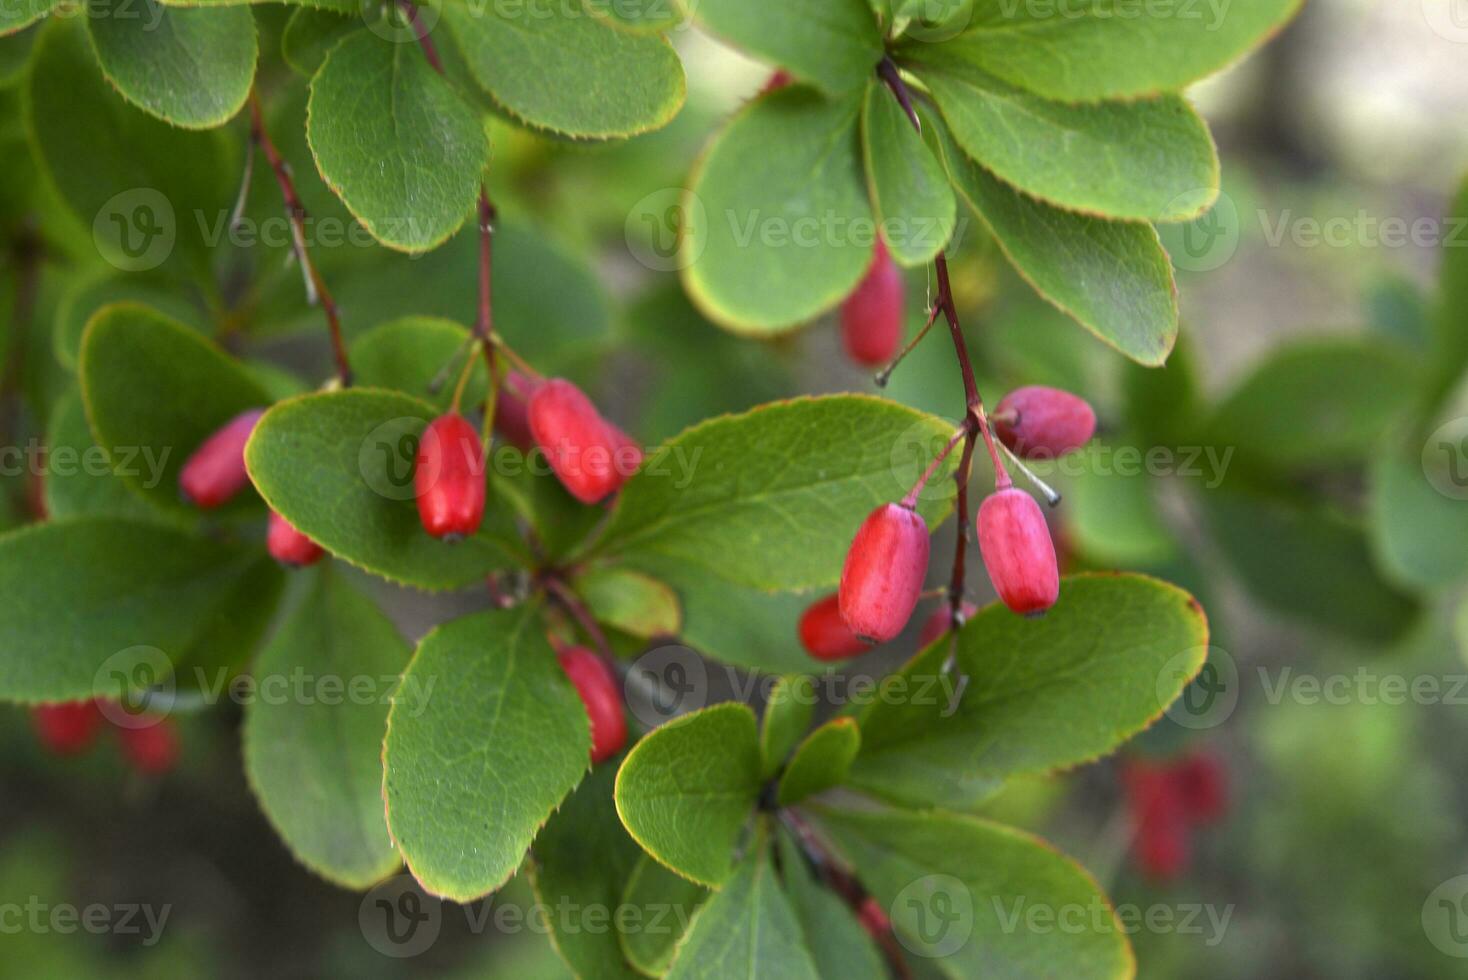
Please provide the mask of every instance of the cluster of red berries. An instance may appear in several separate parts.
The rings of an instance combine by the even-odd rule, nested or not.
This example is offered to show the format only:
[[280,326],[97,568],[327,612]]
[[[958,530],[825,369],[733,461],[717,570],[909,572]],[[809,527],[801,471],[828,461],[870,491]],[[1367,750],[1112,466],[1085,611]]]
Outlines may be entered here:
[[[71,756],[81,754],[93,746],[107,719],[96,701],[87,700],[38,706],[32,709],[32,720],[38,739],[47,750],[58,756]],[[117,736],[124,757],[136,771],[148,775],[161,775],[173,767],[180,754],[179,736],[173,722],[166,718],[154,718],[139,726],[109,725]]]
[[[884,504],[871,513],[858,530],[847,555],[837,594],[817,600],[803,615],[797,628],[803,646],[814,658],[831,661],[857,656],[874,644],[892,640],[905,628],[920,598],[929,560],[929,534],[924,519],[915,512],[915,493],[899,503]],[[1033,497],[1014,486],[1002,470],[996,478],[996,491],[982,502],[976,518],[981,556],[996,594],[1012,611],[1024,615],[1039,615],[1055,604],[1059,594],[1059,568],[1055,549],[1043,512]],[[1012,392],[998,404],[992,419],[996,435],[1015,453],[1026,458],[1052,458],[1082,447],[1094,434],[1096,419],[1089,405],[1077,396],[1053,388],[1027,387]],[[923,625],[921,639],[925,646],[951,627],[951,611],[947,606],[933,613]],[[964,603],[962,614],[966,617],[976,610]]]
[[1134,855],[1140,869],[1149,877],[1160,882],[1170,881],[1185,873],[1190,863],[1192,831],[1195,827],[1215,822],[1223,816],[1228,806],[1227,778],[1221,763],[1213,755],[1192,753],[1178,759],[1165,762],[1132,759],[1124,763],[1121,775],[1135,831]]

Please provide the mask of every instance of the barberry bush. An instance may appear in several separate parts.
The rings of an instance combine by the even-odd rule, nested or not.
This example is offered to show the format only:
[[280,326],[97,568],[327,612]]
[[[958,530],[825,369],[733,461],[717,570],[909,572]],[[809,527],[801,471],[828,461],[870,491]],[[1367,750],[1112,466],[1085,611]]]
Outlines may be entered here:
[[[1286,609],[1376,642],[1408,630],[1429,585],[1468,569],[1429,517],[1461,526],[1461,512],[1424,499],[1399,454],[1374,453],[1393,421],[1425,427],[1463,370],[1462,341],[1425,332],[1410,343],[1322,341],[1279,355],[1218,405],[1205,405],[1179,337],[1178,283],[1161,235],[1207,216],[1221,189],[1214,140],[1182,90],[1242,59],[1290,21],[1301,0],[1250,0],[1205,23],[1177,5],[1121,17],[1118,5],[948,0],[722,0],[260,4],[26,0],[0,12],[0,139],[13,174],[4,184],[5,444],[38,446],[50,463],[8,481],[0,549],[0,698],[29,707],[44,745],[71,755],[113,729],[135,769],[155,777],[178,762],[176,718],[213,710],[223,685],[292,693],[249,700],[238,732],[247,781],[285,849],[317,876],[365,893],[404,873],[429,897],[475,903],[521,876],[550,907],[639,913],[605,928],[553,916],[554,947],[578,977],[1134,976],[1137,958],[1100,885],[1075,859],[979,811],[1011,782],[1108,757],[1161,718],[1209,661],[1210,626],[1199,600],[1161,575],[1200,581],[1157,524],[1152,487],[1118,480],[1052,489],[1045,464],[1096,448],[1095,393],[1036,384],[990,390],[1004,376],[973,342],[962,266],[980,252],[1045,310],[1082,328],[1044,337],[1126,361],[1123,412],[1101,422],[1103,443],[1185,438],[1240,448],[1243,475],[1207,502],[1210,530],[1247,584]],[[1227,792],[1209,756],[1163,765],[1135,756],[1124,770],[1149,872],[1175,874],[1192,828],[1216,818]],[[689,26],[767,66],[769,82],[726,118],[685,110]],[[836,331],[847,358],[878,374],[867,390],[796,397],[780,348],[799,329]],[[1371,468],[1373,530],[1300,502],[1295,486],[1324,461]],[[1016,928],[1013,908],[1101,910],[1078,928]],[[436,595],[411,641],[392,616],[406,592]],[[1052,534],[1053,515],[1076,505],[1079,546]],[[680,928],[655,932],[636,923],[672,908]],[[1324,551],[1337,582],[1311,571]]]

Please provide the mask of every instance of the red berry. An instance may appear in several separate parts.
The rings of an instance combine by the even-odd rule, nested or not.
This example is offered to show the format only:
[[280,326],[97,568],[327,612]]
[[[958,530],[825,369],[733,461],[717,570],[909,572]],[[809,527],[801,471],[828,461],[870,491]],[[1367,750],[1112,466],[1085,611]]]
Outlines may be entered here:
[[627,732],[625,716],[615,679],[605,662],[592,651],[584,647],[570,646],[558,651],[558,659],[584,704],[589,718],[592,741],[591,758],[593,764],[599,763],[617,754],[626,742]]
[[[952,619],[952,613],[951,606],[945,601],[940,607],[934,610],[922,625],[919,636],[919,645],[924,647],[930,644],[948,632]],[[978,611],[978,607],[968,602],[963,602],[961,607],[964,620],[972,618]]]
[[845,301],[841,311],[842,337],[849,356],[859,364],[874,367],[884,365],[894,357],[902,341],[904,312],[904,284],[901,271],[893,261],[884,243],[878,238],[873,261],[861,283]]
[[277,561],[287,566],[298,567],[308,566],[319,560],[324,554],[323,549],[293,526],[284,518],[273,510],[269,517],[267,540],[268,551]]
[[871,646],[859,638],[846,624],[841,615],[838,594],[833,594],[815,602],[802,614],[798,626],[798,634],[802,645],[812,657],[825,661],[838,661],[864,654]]
[[200,508],[211,509],[224,504],[246,485],[248,478],[243,455],[245,444],[264,410],[252,409],[236,416],[213,434],[188,458],[180,472],[179,483],[183,498]]
[[879,507],[868,516],[856,534],[845,561],[838,592],[841,617],[857,636],[872,642],[888,642],[902,631],[916,606],[926,574],[930,542],[925,521],[913,510],[894,502]]
[[120,727],[116,729],[124,756],[137,771],[147,775],[160,775],[172,769],[180,754],[180,743],[176,727],[170,719],[158,718],[154,723],[139,727]]
[[1171,770],[1145,762],[1133,761],[1126,765],[1122,773],[1134,824],[1136,857],[1144,873],[1160,882],[1173,879],[1186,871],[1191,856],[1187,817]]
[[459,540],[476,532],[481,523],[485,502],[485,464],[479,432],[458,413],[449,413],[439,417],[428,426],[421,439],[416,459],[415,488],[420,519],[426,531],[434,537],[449,540]]
[[1173,771],[1177,792],[1182,801],[1187,817],[1197,823],[1204,824],[1216,821],[1225,814],[1228,804],[1227,777],[1223,767],[1214,756],[1198,753],[1185,758]]
[[875,897],[869,896],[862,901],[858,911],[858,918],[862,926],[869,935],[879,940],[891,932],[891,921],[880,903]]
[[32,719],[38,738],[47,750],[58,755],[70,755],[82,752],[92,744],[103,719],[93,700],[42,705],[32,708]]
[[1018,388],[1004,397],[997,405],[994,414],[994,428],[1002,442],[1022,457],[1033,459],[1053,459],[1084,446],[1095,434],[1096,418],[1093,408],[1082,398],[1058,389],[1040,386]]
[[625,456],[636,443],[603,419],[589,398],[576,385],[561,379],[551,379],[539,386],[531,396],[529,404],[529,424],[536,443],[545,454],[554,472],[569,492],[583,503],[594,504],[619,488],[631,471],[617,466],[619,456]]
[[509,371],[503,379],[498,395],[493,426],[495,432],[512,445],[524,452],[528,452],[534,444],[528,421],[528,401],[536,386],[535,381],[528,376],[516,371]]
[[1039,614],[1053,606],[1059,595],[1059,577],[1057,560],[1047,524],[1039,505],[1030,495],[1014,487],[1009,487],[993,493],[983,501],[978,513],[978,534],[982,558],[992,583],[1001,600],[1014,612],[1026,615]]
[[794,80],[790,73],[784,69],[777,69],[771,74],[761,90],[759,95],[764,95],[781,89],[791,84]]

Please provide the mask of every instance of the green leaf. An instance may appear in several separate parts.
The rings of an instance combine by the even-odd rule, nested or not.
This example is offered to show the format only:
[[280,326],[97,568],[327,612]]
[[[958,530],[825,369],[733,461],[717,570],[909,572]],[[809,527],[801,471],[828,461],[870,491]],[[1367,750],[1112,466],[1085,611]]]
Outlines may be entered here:
[[707,889],[673,872],[647,855],[642,854],[628,880],[619,906],[638,918],[625,924],[619,919],[619,940],[625,959],[643,974],[655,977],[665,974],[694,914],[711,894]]
[[1146,9],[1117,0],[1088,0],[1082,4],[989,3],[976,5],[976,18],[966,33],[940,46],[945,56],[983,65],[993,74],[1030,91],[1062,101],[1088,101],[1139,96],[1178,90],[1235,62],[1283,27],[1300,8],[1303,0],[1256,0],[1240,5],[1172,3]]
[[0,36],[7,36],[19,31],[48,14],[59,4],[60,0],[16,0],[0,8]]
[[202,690],[217,692],[243,673],[256,652],[274,618],[285,583],[285,570],[262,549],[254,548],[248,553],[250,560],[236,577],[223,601],[197,623],[197,640],[175,663],[178,688],[185,697]]
[[1145,222],[1112,221],[1058,209],[1026,195],[999,180],[957,148],[942,122],[929,112],[925,121],[940,148],[947,171],[959,193],[984,223],[1015,269],[1040,295],[1107,344],[1140,363],[1156,367],[1168,358],[1178,334],[1177,293],[1170,261],[1153,227]]
[[1330,338],[1299,341],[1273,351],[1217,408],[1209,426],[1210,442],[1221,447],[1235,447],[1241,455],[1275,466],[1337,466],[1363,459],[1372,452],[1399,414],[1411,407],[1422,380],[1410,362],[1391,344],[1368,338]]
[[687,937],[679,946],[667,978],[671,980],[717,980],[721,978],[745,977],[763,980],[819,980],[793,910],[769,862],[765,847],[759,847],[746,856],[726,883],[697,913]]
[[447,2],[441,12],[475,80],[504,108],[529,125],[580,138],[603,139],[630,136],[661,128],[677,114],[686,97],[686,82],[678,56],[665,38],[618,30],[602,20],[588,16],[575,0],[570,4],[539,7],[493,4],[471,8]]
[[848,782],[881,797],[907,804],[973,809],[1006,777],[1074,766],[1106,755],[1156,720],[1204,664],[1209,631],[1202,611],[1190,595],[1166,583],[1135,575],[1086,575],[1063,580],[1058,604],[1037,620],[1017,616],[997,602],[978,613],[958,635],[958,673],[968,684],[959,692],[942,669],[948,645],[938,641],[883,682],[883,692],[859,715],[862,747]]
[[855,866],[861,878],[888,911],[895,928],[905,936],[907,946],[934,960],[948,976],[1129,978],[1135,975],[1135,961],[1121,923],[1098,885],[1083,869],[1033,836],[988,821],[937,812],[842,812],[822,810],[822,823]]
[[767,700],[761,722],[760,743],[762,762],[762,778],[768,779],[777,774],[784,765],[787,758],[807,733],[813,716],[817,697],[807,675],[793,675],[779,679],[773,687]]
[[159,681],[159,665],[181,663],[208,625],[212,611],[229,600],[232,588],[258,554],[154,523],[112,518],[81,518],[37,524],[0,536],[0,586],[7,637],[0,645],[0,697],[29,703],[86,699],[109,691],[113,674],[133,679],[140,669],[151,671]]
[[863,171],[858,127],[861,105],[859,92],[830,102],[809,89],[795,85],[756,99],[713,139],[691,175],[684,204],[680,261],[685,289],[707,316],[729,329],[757,334],[781,333],[836,306],[853,290],[870,264],[876,232]]
[[225,131],[196,132],[178,129],[124,102],[102,76],[81,24],[68,19],[47,24],[38,42],[26,92],[26,124],[33,137],[37,161],[55,190],[57,199],[105,259],[119,270],[138,271],[161,267],[209,282],[211,245],[206,228],[218,217],[227,215],[239,168],[238,150]]
[[1369,543],[1361,526],[1326,509],[1268,497],[1252,491],[1221,489],[1201,496],[1215,546],[1260,605],[1294,619],[1301,619],[1370,646],[1381,646],[1400,638],[1416,621],[1420,608],[1414,597],[1383,580],[1374,567]]
[[465,903],[494,891],[514,873],[539,829],[587,771],[591,740],[586,712],[544,636],[538,607],[532,603],[512,610],[479,613],[440,626],[424,637],[402,680],[404,691],[414,685],[425,694],[414,712],[404,700],[393,703],[384,750],[384,794],[389,828],[409,869],[429,893]]
[[432,539],[423,530],[416,510],[413,471],[419,437],[436,411],[425,402],[390,391],[356,388],[344,391],[308,395],[280,403],[261,419],[246,449],[246,461],[252,480],[271,508],[334,555],[384,578],[426,589],[449,589],[480,581],[490,572],[521,561],[523,557],[513,524],[513,515],[493,500],[487,501],[484,524],[476,535],[455,544]]
[[1369,495],[1370,529],[1373,547],[1385,570],[1397,583],[1427,591],[1444,588],[1468,575],[1468,509],[1461,500],[1444,495],[1425,474],[1421,459],[1402,457],[1383,447],[1372,460],[1369,473]]
[[1161,515],[1156,494],[1160,480],[1139,466],[1136,470],[1109,464],[1120,453],[1134,452],[1138,461],[1144,460],[1144,450],[1137,446],[1093,444],[1072,457],[1077,475],[1065,482],[1065,525],[1078,550],[1090,560],[1109,567],[1143,568],[1166,560],[1177,552],[1177,542]]
[[[115,461],[95,443],[88,425],[80,392],[75,389],[63,397],[52,414],[46,437],[45,499],[49,516],[54,519],[87,516],[109,516],[146,521],[167,521],[175,514],[149,505],[141,496],[129,490],[117,472],[122,461]],[[143,466],[146,462],[139,453],[128,466]]]
[[1065,105],[1014,88],[963,61],[925,62],[911,66],[928,86],[960,148],[1007,183],[1055,205],[1093,215],[1166,221],[1190,220],[1207,210],[1218,196],[1220,176],[1219,161],[1206,126],[1183,97],[1169,95],[1149,99],[1088,105]]
[[806,946],[822,980],[849,980],[856,977],[880,977],[887,975],[887,968],[872,940],[843,899],[816,879],[792,835],[782,831],[778,838],[783,883],[802,930]]
[[[1461,381],[1464,369],[1468,364],[1468,332],[1461,328],[1468,319],[1468,249],[1460,247],[1445,247],[1442,251],[1440,272],[1441,300],[1436,311],[1430,387],[1424,400],[1428,409],[1435,409],[1440,401],[1448,396]],[[1464,178],[1444,217],[1445,226],[1462,229],[1468,221],[1468,178]],[[1460,245],[1462,237],[1460,233],[1455,239]]]
[[688,4],[698,26],[739,48],[788,70],[795,76],[835,94],[860,87],[871,77],[883,55],[882,37],[873,13],[865,0],[698,0]]
[[[624,486],[608,528],[594,549],[598,554],[671,558],[749,588],[791,591],[834,584],[853,535],[872,508],[902,497],[931,460],[929,446],[945,444],[953,430],[943,421],[874,397],[843,395],[778,402],[741,415],[715,419],[689,429],[656,452]],[[934,477],[918,510],[933,526],[949,507],[951,457]]]
[[874,81],[868,86],[862,116],[862,146],[872,206],[893,258],[904,266],[920,266],[932,260],[942,250],[952,236],[956,221],[956,204],[953,192],[939,163],[892,94],[882,85]]
[[10,33],[6,27],[0,27],[0,88],[6,88],[17,83],[28,68],[35,42],[41,30],[40,25]]
[[103,73],[127,100],[156,116],[182,128],[201,129],[219,126],[241,110],[253,84],[258,50],[253,13],[245,6],[206,11],[162,6],[155,0],[143,0],[135,6],[132,0],[87,0],[87,26]]
[[474,206],[489,152],[484,130],[475,113],[433,69],[415,44],[390,42],[365,31],[349,36],[331,50],[312,82],[308,110],[307,138],[323,178],[358,220],[384,245],[411,253],[436,248],[458,229]]
[[[452,402],[455,388],[466,360],[469,331],[458,323],[434,317],[410,316],[380,324],[357,338],[350,346],[349,355],[356,383],[362,386],[392,389],[426,401],[440,411],[446,411]],[[474,352],[468,381],[465,386],[462,405],[471,406],[484,401],[488,387],[487,371],[478,352]],[[440,389],[435,392],[430,388],[436,380]]]
[[85,327],[92,316],[105,305],[125,301],[149,307],[206,335],[210,329],[207,316],[194,304],[164,284],[135,276],[110,274],[101,274],[76,279],[66,287],[57,307],[53,336],[53,346],[57,359],[66,367],[75,370]]
[[[156,505],[191,514],[194,510],[179,498],[178,475],[189,455],[225,423],[245,410],[262,407],[270,401],[264,391],[240,365],[194,331],[138,304],[124,303],[106,306],[91,319],[82,340],[77,371],[95,439],[116,459],[129,455],[146,465],[119,466],[119,473],[130,487]],[[241,493],[237,505],[251,507],[252,495]],[[146,398],[139,389],[140,379],[146,379]]]
[[615,797],[618,811],[629,833],[647,852],[673,870],[694,881],[717,888],[731,872],[733,851],[760,792],[760,759],[754,714],[745,704],[721,703],[670,721],[644,737],[627,756],[618,774]]
[[[493,453],[492,493],[515,510],[538,542],[545,559],[559,559],[574,551],[605,520],[605,513],[600,507],[588,507],[569,494],[557,478],[550,473],[542,455],[536,455],[535,451],[528,457],[510,445],[496,444]],[[677,597],[672,595],[673,613],[677,615]]]
[[675,28],[686,25],[689,15],[681,8],[685,0],[588,0],[585,4],[586,11],[595,17],[601,18],[614,27],[637,34],[666,33]]
[[810,734],[795,752],[779,781],[778,788],[778,801],[781,806],[791,805],[841,784],[845,781],[861,745],[860,731],[854,719],[843,717],[833,719]]
[[570,584],[586,603],[598,621],[639,638],[670,637],[677,636],[681,629],[681,613],[676,594],[665,584],[648,575],[624,568],[595,568],[576,576]]
[[[247,705],[243,730],[245,770],[262,808],[291,851],[302,863],[328,880],[353,888],[366,888],[390,873],[400,864],[383,815],[381,758],[390,701],[411,652],[390,621],[371,601],[353,589],[327,566],[317,571],[311,590],[261,654],[252,671],[258,696]],[[426,691],[406,686],[395,695],[408,709],[425,707]],[[289,686],[296,677],[306,677],[311,685],[298,695]]]
[[618,819],[612,798],[616,769],[610,764],[597,767],[552,815],[535,840],[532,879],[538,901],[556,913],[548,916],[552,941],[563,958],[581,980],[632,980],[638,975],[626,964],[614,920],[622,913],[623,892],[643,856]]
[[286,63],[297,73],[309,78],[319,70],[330,50],[345,37],[364,27],[361,19],[338,11],[302,7],[293,11],[281,34],[281,54]]

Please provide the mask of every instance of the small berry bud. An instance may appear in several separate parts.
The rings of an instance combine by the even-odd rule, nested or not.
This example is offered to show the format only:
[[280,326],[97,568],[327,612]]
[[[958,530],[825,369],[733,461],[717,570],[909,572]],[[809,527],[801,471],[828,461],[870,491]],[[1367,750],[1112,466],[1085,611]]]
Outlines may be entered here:
[[180,472],[179,482],[181,493],[185,500],[202,509],[213,509],[225,503],[247,484],[248,478],[243,455],[246,443],[257,422],[264,413],[264,409],[252,409],[236,416],[209,437],[188,459]]
[[[950,605],[946,600],[940,607],[934,610],[921,626],[918,644],[924,648],[948,632],[952,621],[952,611]],[[968,620],[978,612],[978,607],[968,602],[963,602],[961,609],[964,620]]]
[[798,634],[802,645],[811,656],[821,661],[839,661],[860,655],[870,649],[870,645],[859,638],[846,624],[841,615],[838,594],[832,594],[813,603],[802,615],[798,624]]
[[1058,389],[1039,386],[1022,387],[1008,394],[997,405],[994,414],[994,428],[1001,441],[1021,457],[1029,459],[1053,459],[1082,447],[1094,436],[1096,425],[1094,409],[1083,398]]
[[606,664],[592,651],[584,647],[571,646],[559,650],[558,657],[563,669],[577,691],[587,711],[592,738],[591,759],[593,764],[597,764],[617,754],[626,742],[627,732],[625,715],[615,679]]
[[151,724],[134,728],[119,727],[117,731],[124,756],[137,772],[147,775],[161,775],[171,770],[176,763],[180,754],[180,744],[176,727],[170,719],[159,718]]
[[420,519],[425,529],[431,536],[447,540],[459,540],[475,533],[480,526],[485,504],[485,468],[483,450],[478,431],[458,413],[448,413],[433,421],[423,433],[416,459],[415,488]]
[[293,526],[284,518],[273,510],[269,517],[267,540],[267,548],[272,557],[282,564],[293,567],[304,567],[316,563],[324,554],[323,549]]
[[32,708],[32,721],[39,740],[46,749],[55,755],[71,755],[79,753],[91,746],[102,723],[102,716],[92,700],[42,705]]
[[790,73],[784,69],[776,69],[769,77],[762,88],[759,94],[764,95],[784,88],[791,84],[794,80]]
[[930,543],[925,521],[913,510],[893,502],[879,507],[868,516],[856,534],[845,561],[838,592],[841,617],[856,635],[871,642],[886,642],[897,636],[909,620],[918,600],[926,574]]
[[1199,753],[1189,756],[1178,765],[1174,771],[1177,790],[1189,819],[1200,824],[1212,823],[1222,818],[1228,807],[1227,775],[1219,761],[1211,755]]
[[494,431],[512,445],[524,452],[528,452],[534,445],[528,419],[528,401],[537,384],[528,376],[516,371],[509,371],[500,385],[493,426]]
[[894,357],[901,343],[903,331],[905,289],[901,271],[892,259],[884,243],[878,238],[873,261],[861,283],[845,301],[841,310],[842,337],[849,356],[858,364],[875,367],[883,366]]
[[1059,593],[1059,577],[1057,560],[1047,524],[1039,505],[1030,495],[1014,487],[1008,487],[988,496],[980,506],[978,517],[978,535],[981,554],[990,579],[1001,600],[1014,612],[1027,616],[1042,613],[1056,603]]
[[[605,421],[587,396],[576,385],[561,379],[551,379],[540,385],[531,396],[529,403],[529,424],[536,443],[545,454],[554,472],[569,492],[583,503],[594,504],[618,489],[632,470],[618,465],[618,459],[627,457],[637,445],[625,433]],[[639,463],[641,449],[635,451]]]
[[858,919],[865,931],[873,938],[880,940],[891,931],[891,921],[880,903],[874,896],[868,896],[862,902],[858,911]]

